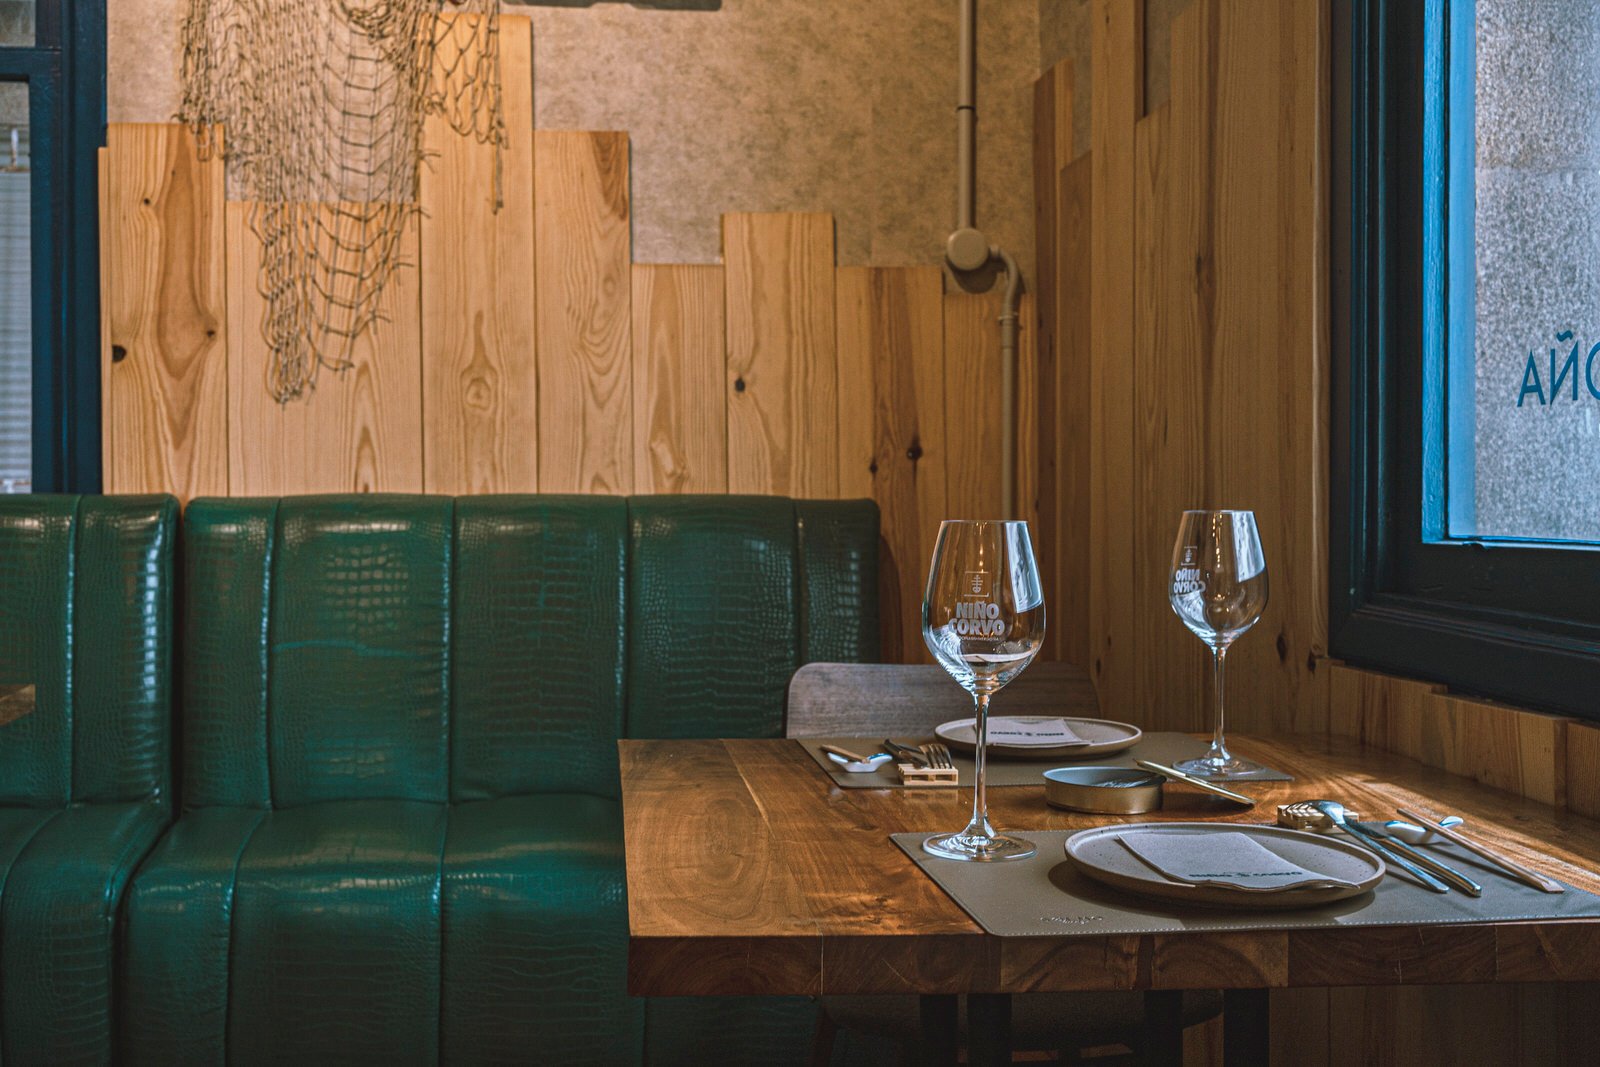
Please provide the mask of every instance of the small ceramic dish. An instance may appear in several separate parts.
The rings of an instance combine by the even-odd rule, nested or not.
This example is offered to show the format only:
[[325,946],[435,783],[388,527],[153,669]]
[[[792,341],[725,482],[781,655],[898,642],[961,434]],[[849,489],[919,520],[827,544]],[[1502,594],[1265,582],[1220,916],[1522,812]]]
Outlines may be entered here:
[[1068,767],[1052,769],[1044,772],[1046,802],[1053,807],[1075,811],[1105,814],[1139,814],[1159,809],[1162,805],[1162,788],[1166,781],[1164,776],[1140,769],[1108,767]]

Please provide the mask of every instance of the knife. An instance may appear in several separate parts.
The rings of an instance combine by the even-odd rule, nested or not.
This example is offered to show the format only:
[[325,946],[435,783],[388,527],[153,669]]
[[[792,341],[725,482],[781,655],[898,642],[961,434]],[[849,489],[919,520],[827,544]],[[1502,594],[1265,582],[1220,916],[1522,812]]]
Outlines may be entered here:
[[1452,886],[1473,897],[1480,897],[1483,892],[1482,886],[1446,864],[1418,850],[1389,832],[1382,826],[1376,823],[1347,820],[1350,824],[1371,835],[1382,839],[1384,846],[1395,850],[1431,872]]
[[1343,832],[1353,837],[1388,863],[1406,872],[1421,882],[1425,887],[1439,893],[1449,893],[1449,886],[1425,870],[1403,857],[1395,850],[1388,848],[1385,840],[1367,832],[1351,820],[1347,819],[1342,804],[1329,800],[1317,800],[1309,802],[1316,809],[1323,812]]
[[891,739],[886,738],[883,745],[892,753],[920,767],[931,767],[931,762],[924,752],[918,749],[896,743]]

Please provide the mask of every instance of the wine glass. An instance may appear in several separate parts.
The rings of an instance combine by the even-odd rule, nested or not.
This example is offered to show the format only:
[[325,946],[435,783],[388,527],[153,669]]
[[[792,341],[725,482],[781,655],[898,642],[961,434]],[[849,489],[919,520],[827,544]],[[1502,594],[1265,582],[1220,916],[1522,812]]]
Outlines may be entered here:
[[1267,568],[1253,512],[1230,510],[1185,510],[1173,550],[1169,601],[1180,620],[1212,650],[1215,699],[1215,728],[1211,744],[1205,756],[1177,763],[1178,770],[1209,779],[1239,778],[1263,769],[1261,765],[1231,755],[1226,747],[1224,670],[1227,651],[1233,642],[1260,619],[1268,600]]
[[923,842],[924,851],[943,858],[977,861],[1023,859],[1036,851],[1029,842],[996,833],[988,819],[985,786],[988,713],[991,697],[1026,668],[1041,647],[1045,629],[1043,594],[1026,522],[949,520],[942,523],[932,561],[922,611],[923,638],[939,663],[973,696],[975,704],[976,762],[973,813],[968,826],[957,833],[933,836]]

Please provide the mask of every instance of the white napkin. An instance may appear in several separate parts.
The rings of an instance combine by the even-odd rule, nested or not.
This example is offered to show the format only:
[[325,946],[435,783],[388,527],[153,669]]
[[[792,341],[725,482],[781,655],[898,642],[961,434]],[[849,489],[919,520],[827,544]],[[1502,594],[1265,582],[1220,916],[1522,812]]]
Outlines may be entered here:
[[1174,881],[1198,885],[1219,885],[1255,892],[1275,892],[1298,888],[1354,886],[1349,881],[1304,869],[1267,848],[1246,834],[1234,832],[1195,834],[1145,832],[1116,838],[1123,846],[1161,874]]
[[1076,734],[1063,718],[1028,721],[995,716],[988,721],[988,742],[1015,745],[1065,746],[1088,745],[1090,741]]

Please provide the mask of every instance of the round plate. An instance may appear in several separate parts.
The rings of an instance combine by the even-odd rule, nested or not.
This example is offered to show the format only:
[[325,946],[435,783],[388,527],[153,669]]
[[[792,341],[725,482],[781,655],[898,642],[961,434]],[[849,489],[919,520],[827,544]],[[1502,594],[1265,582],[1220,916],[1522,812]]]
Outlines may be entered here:
[[[1130,748],[1142,738],[1142,730],[1132,725],[1113,721],[1059,716],[998,716],[1022,722],[1040,722],[1063,718],[1076,734],[1091,742],[1086,745],[1064,746],[1006,744],[991,742],[988,746],[989,755],[1009,758],[1038,759],[1085,759],[1101,757]],[[975,718],[965,718],[944,723],[935,728],[936,736],[952,748],[966,752],[974,752],[976,745]]]
[[[1356,896],[1374,889],[1386,873],[1382,860],[1360,846],[1313,833],[1270,826],[1218,823],[1171,822],[1105,826],[1079,832],[1065,841],[1066,855],[1080,871],[1097,881],[1144,896],[1204,906],[1277,909],[1313,907]],[[1333,887],[1287,890],[1276,893],[1254,892],[1213,885],[1199,886],[1170,881],[1148,866],[1115,838],[1142,833],[1214,834],[1226,832],[1244,833],[1280,856],[1304,868],[1355,883],[1354,887]]]

